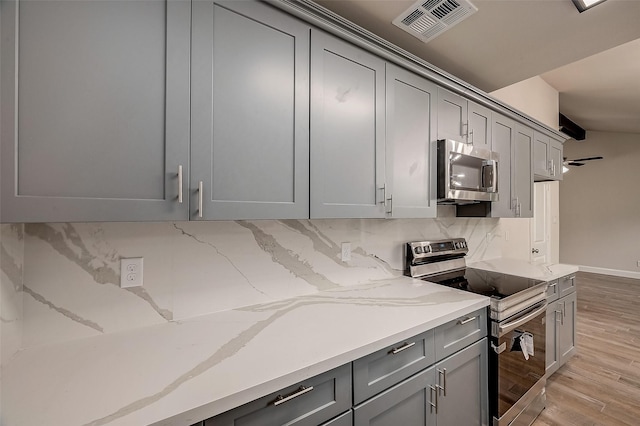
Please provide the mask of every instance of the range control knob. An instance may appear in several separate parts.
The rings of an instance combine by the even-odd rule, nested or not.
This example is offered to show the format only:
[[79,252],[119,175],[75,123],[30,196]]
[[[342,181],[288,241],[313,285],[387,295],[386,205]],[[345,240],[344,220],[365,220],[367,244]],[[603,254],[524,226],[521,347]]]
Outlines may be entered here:
[[454,249],[460,249],[461,247],[461,243],[459,242],[454,242]]
[[414,250],[415,254],[421,254],[423,251],[422,246],[417,246],[419,247],[415,247]]

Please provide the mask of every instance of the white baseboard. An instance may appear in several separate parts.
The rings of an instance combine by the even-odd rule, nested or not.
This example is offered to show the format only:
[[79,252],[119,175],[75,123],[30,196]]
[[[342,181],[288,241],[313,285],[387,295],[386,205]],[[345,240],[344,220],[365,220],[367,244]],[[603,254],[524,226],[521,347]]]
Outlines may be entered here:
[[579,270],[585,272],[607,275],[636,279],[640,279],[640,272],[627,271],[623,270],[612,269],[595,267],[579,265]]

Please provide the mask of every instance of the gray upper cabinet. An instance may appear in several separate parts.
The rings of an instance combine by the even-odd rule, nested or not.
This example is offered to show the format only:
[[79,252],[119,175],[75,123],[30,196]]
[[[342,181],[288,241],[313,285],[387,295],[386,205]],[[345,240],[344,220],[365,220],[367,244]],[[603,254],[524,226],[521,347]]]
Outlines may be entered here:
[[436,217],[437,196],[436,191],[436,151],[435,134],[437,86],[428,80],[391,64],[387,64],[386,73],[386,178],[386,206],[388,216],[396,218],[429,218]]
[[515,205],[516,201],[514,179],[515,177],[513,173],[515,160],[515,148],[516,126],[515,121],[494,112],[492,123],[492,131],[493,137],[492,146],[493,150],[499,154],[498,169],[498,184],[499,200],[492,203],[491,210],[491,216],[495,217],[510,218],[515,217],[516,213]]
[[[191,3],[182,1],[2,1],[2,148],[2,206],[0,218],[2,222],[168,220],[186,220],[188,216],[187,180],[189,169],[189,80]],[[178,176],[181,167],[184,179]]]
[[193,1],[193,59],[191,90],[192,133],[191,152],[191,186],[190,191],[191,219],[242,219],[309,218],[309,26],[263,3],[245,1],[239,2]]
[[468,100],[443,88],[438,87],[438,106],[437,129],[437,139],[452,139],[461,142],[466,142],[467,131],[466,127],[468,114]]
[[536,181],[553,180],[562,180],[563,146],[561,142],[551,138],[535,130],[534,135],[533,163],[534,169],[534,177]]
[[438,87],[438,96],[437,133],[437,139],[450,139],[486,148],[491,150],[492,130],[492,112],[487,108],[466,99],[443,88]]
[[514,161],[512,165],[513,182],[512,195],[515,199],[512,198],[512,206],[515,210],[515,217],[533,218],[533,172],[532,159],[534,135],[534,131],[528,127],[518,124],[516,128],[516,135],[514,147]]
[[563,143],[560,141],[551,138],[549,148],[549,156],[552,166],[552,172],[550,177],[555,180],[562,180],[563,176]]
[[382,59],[333,36],[313,29],[311,44],[311,135],[310,218],[385,218],[384,170],[385,144],[385,63]]

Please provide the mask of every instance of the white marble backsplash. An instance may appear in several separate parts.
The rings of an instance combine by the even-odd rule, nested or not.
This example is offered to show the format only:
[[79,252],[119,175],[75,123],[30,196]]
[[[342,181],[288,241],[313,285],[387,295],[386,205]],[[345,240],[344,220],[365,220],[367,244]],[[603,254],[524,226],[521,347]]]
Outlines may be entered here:
[[[466,237],[470,246],[469,261],[501,257],[502,239],[487,236],[501,235],[499,219],[440,217],[436,219],[361,220],[355,219],[307,220],[224,221],[216,222],[28,224],[22,225],[3,225],[3,287],[20,271],[24,277],[22,283],[10,285],[21,298],[21,344],[23,348],[132,329],[290,297],[312,294],[320,290],[373,282],[401,275],[403,268],[403,243],[413,240]],[[120,289],[120,259],[124,257],[144,257],[144,287]],[[341,245],[344,241],[351,243],[352,254],[350,262],[341,261]],[[3,309],[6,300],[15,305],[15,296],[6,290],[2,295]]]
[[23,225],[19,224],[4,225],[0,226],[0,344],[0,357],[2,368],[22,346],[22,328],[23,310],[22,299],[24,238]]

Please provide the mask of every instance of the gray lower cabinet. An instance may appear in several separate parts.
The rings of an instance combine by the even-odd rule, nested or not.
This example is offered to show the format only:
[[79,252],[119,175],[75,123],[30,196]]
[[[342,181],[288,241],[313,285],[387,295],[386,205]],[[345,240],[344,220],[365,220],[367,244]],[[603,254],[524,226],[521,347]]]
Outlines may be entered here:
[[419,335],[395,344],[361,358],[353,362],[353,386],[354,404],[358,404],[431,365],[435,362],[436,358],[434,336],[434,330],[430,330]]
[[546,372],[547,376],[551,375],[563,365],[575,354],[576,346],[576,326],[577,304],[577,295],[575,285],[575,275],[570,275],[550,283],[547,292],[547,298],[548,304],[546,316]]
[[354,426],[395,426],[399,425],[418,426],[441,426],[446,425],[455,426],[464,425],[468,426],[488,424],[487,377],[487,338],[482,339],[431,367],[420,372],[354,408]]
[[349,410],[348,412],[342,414],[337,417],[322,424],[321,426],[353,426],[353,411]]
[[[231,426],[240,424],[244,426],[279,426],[283,425],[314,426],[320,425],[349,410],[352,406],[351,389],[351,364],[347,364],[337,368],[281,390],[209,419],[204,422],[204,426]],[[349,419],[336,420],[335,426],[340,426]]]
[[[2,193],[0,216],[1,222],[165,220],[186,220],[188,216],[187,188],[189,168],[189,79],[191,20],[191,1],[1,1],[2,56],[1,93],[2,115],[1,129]],[[181,168],[184,179],[178,179]]]
[[388,217],[399,218],[436,218],[437,197],[436,189],[436,138],[435,133],[437,86],[428,80],[392,64],[387,63],[386,68],[386,195],[384,195]]
[[249,1],[193,1],[193,60],[191,88],[191,107],[192,119],[190,199],[191,219],[262,219],[309,218],[309,48],[310,26],[264,3]]
[[310,218],[385,218],[384,174],[385,160],[385,62],[381,58],[331,35],[312,29],[311,38],[311,96],[310,151],[311,155],[310,190]]

